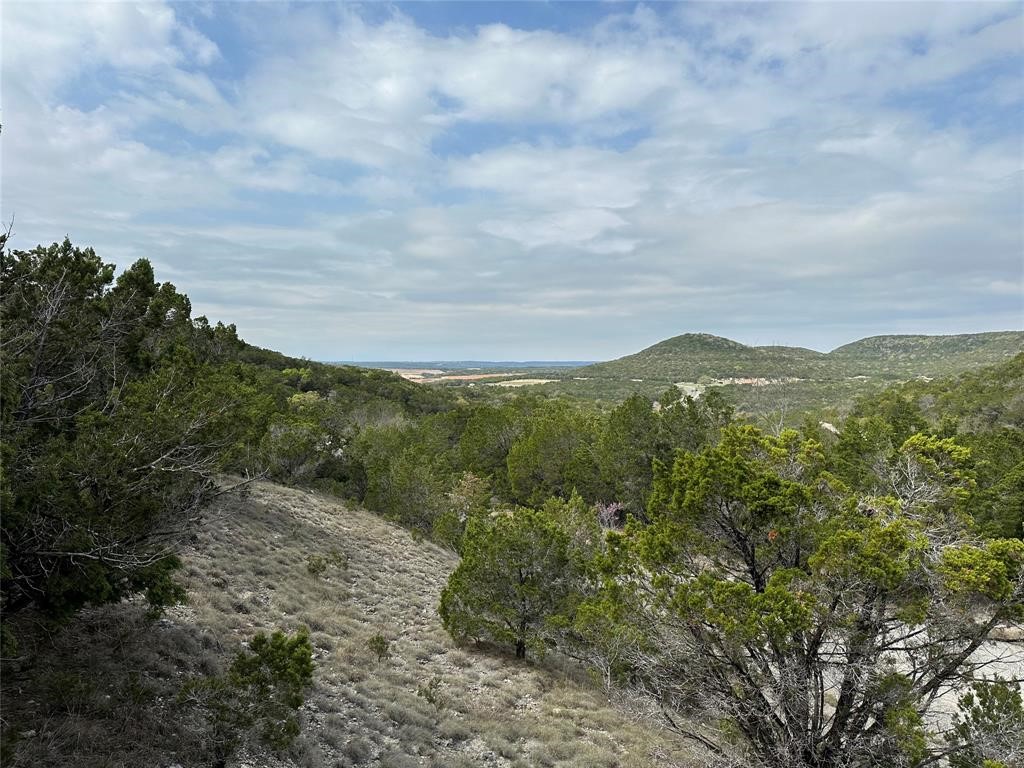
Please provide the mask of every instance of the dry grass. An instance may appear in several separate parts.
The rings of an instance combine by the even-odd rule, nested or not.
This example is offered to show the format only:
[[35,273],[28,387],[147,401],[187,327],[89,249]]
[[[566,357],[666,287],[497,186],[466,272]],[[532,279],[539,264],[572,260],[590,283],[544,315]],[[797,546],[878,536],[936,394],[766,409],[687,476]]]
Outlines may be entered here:
[[[315,686],[302,710],[303,734],[288,754],[279,758],[245,751],[235,761],[239,765],[333,766],[462,766],[624,768],[686,764],[687,760],[658,729],[637,723],[608,703],[584,673],[570,666],[539,665],[452,644],[436,614],[437,600],[456,556],[366,512],[314,493],[261,483],[246,496],[220,502],[185,560],[190,600],[146,632],[139,606],[119,606],[89,613],[51,641],[37,638],[34,679],[4,682],[4,718],[12,723],[8,733],[23,733],[13,765],[192,766],[187,724],[175,709],[174,693],[187,675],[214,671],[241,643],[262,629],[310,627],[316,660]],[[347,556],[348,568],[334,567],[315,577],[306,565],[310,555],[328,555],[333,549]],[[46,667],[81,670],[80,678],[46,681],[37,671]],[[368,642],[378,634],[389,640],[390,657],[380,659]],[[143,672],[129,677],[122,670],[135,666]],[[28,692],[45,684],[48,692]]]

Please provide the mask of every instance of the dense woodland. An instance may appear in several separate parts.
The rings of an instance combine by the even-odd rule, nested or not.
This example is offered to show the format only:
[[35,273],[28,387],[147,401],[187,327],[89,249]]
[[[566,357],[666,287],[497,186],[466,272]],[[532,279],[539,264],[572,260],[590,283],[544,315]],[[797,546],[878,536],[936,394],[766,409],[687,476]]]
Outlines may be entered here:
[[[143,595],[156,619],[163,608],[187,598],[177,580],[182,550],[212,500],[260,477],[328,492],[371,510],[462,555],[438,606],[452,636],[539,663],[554,654],[589,667],[610,697],[646,701],[677,737],[701,745],[708,765],[836,768],[881,765],[1013,766],[1024,759],[1024,720],[1019,681],[994,680],[975,653],[996,628],[1024,617],[1024,355],[952,379],[908,382],[856,401],[854,407],[802,413],[792,429],[741,411],[717,389],[694,400],[672,386],[655,400],[637,392],[614,404],[526,393],[425,387],[386,373],[295,359],[244,344],[233,327],[192,316],[188,298],[141,260],[119,274],[99,255],[66,242],[28,251],[2,250],[1,278],[3,658],[8,670],[30,666],[21,636],[43,622],[56,633],[83,608]],[[314,671],[307,636],[280,633],[262,638],[183,692],[210,730],[209,764],[224,764],[247,738],[283,747],[298,733],[297,708]],[[931,716],[940,697],[960,693],[961,712],[942,724]],[[4,722],[5,755],[17,755],[18,726]]]

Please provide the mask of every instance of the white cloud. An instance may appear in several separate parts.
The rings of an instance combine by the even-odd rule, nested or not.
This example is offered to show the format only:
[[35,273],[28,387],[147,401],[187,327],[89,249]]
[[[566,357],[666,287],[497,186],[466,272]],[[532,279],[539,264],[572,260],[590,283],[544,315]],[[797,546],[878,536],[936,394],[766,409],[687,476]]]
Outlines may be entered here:
[[173,10],[162,3],[122,3],[118,2],[80,3],[36,3],[25,0],[14,0],[3,5],[3,43],[4,73],[7,78],[13,78],[26,90],[38,95],[47,94],[85,69],[109,66],[123,74],[149,73],[170,68],[191,60],[206,65],[218,55],[217,46],[197,31],[179,22]]
[[450,180],[456,186],[497,192],[510,199],[530,206],[624,208],[634,206],[650,186],[648,169],[644,158],[624,155],[611,151],[582,147],[561,148],[515,145],[451,162]]
[[[858,316],[943,331],[942,318],[992,328],[1020,309],[1022,157],[1019,128],[1000,123],[1008,105],[1019,104],[1020,71],[1002,65],[1021,58],[1020,6],[971,3],[861,5],[857,4],[643,7],[622,15],[614,6],[594,27],[567,32],[517,29],[514,21],[431,33],[397,11],[371,23],[355,7],[211,5],[193,25],[178,5],[117,3],[54,5],[4,3],[4,214],[17,214],[20,244],[70,235],[123,262],[149,255],[194,298],[197,308],[236,321],[255,342],[322,357],[405,356],[438,338],[457,357],[487,338],[499,355],[542,356],[530,339],[565,340],[558,357],[610,355],[685,329],[799,334],[804,322],[847,336]],[[245,68],[231,46],[219,46],[215,20],[252,45]],[[982,69],[998,69],[984,88],[959,80]],[[950,88],[971,101],[963,108],[942,101]]]
[[[482,221],[478,227],[483,232],[520,243],[530,249],[545,246],[580,246],[597,252],[616,252],[614,247],[609,251],[607,242],[593,242],[604,233],[625,226],[626,221],[611,211],[597,208],[561,211],[534,218],[512,218]],[[615,240],[620,244],[625,241]]]

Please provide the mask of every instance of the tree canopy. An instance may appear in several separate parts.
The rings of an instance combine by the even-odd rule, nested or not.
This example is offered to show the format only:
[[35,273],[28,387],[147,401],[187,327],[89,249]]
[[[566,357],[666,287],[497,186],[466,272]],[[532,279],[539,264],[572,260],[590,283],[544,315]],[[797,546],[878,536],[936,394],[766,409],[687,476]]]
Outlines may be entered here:
[[439,611],[446,629],[456,637],[483,639],[514,645],[517,658],[525,658],[528,648],[543,651],[548,619],[567,611],[576,593],[577,577],[570,551],[570,536],[547,511],[528,508],[518,508],[490,519],[470,518],[462,545],[462,559],[442,592]]
[[156,284],[150,264],[141,259],[114,280],[114,266],[102,262],[91,249],[74,248],[66,239],[62,244],[0,254],[0,320],[5,331],[0,351],[0,404],[3,432],[2,525],[2,577],[4,610],[8,613],[32,604],[55,614],[68,614],[83,604],[113,601],[142,590],[155,605],[174,598],[176,591],[168,578],[176,565],[175,546],[216,491],[215,474],[223,469],[237,443],[259,431],[261,397],[252,381],[223,361],[241,345],[233,327],[191,319],[189,300],[168,283]]
[[[971,678],[982,663],[972,656],[998,622],[1021,616],[1024,594],[1024,541],[978,537],[960,511],[971,480],[964,471],[965,451],[951,441],[917,435],[908,438],[885,469],[892,482],[890,496],[856,494],[827,471],[821,445],[789,431],[774,439],[752,427],[726,428],[719,443],[696,454],[683,454],[658,472],[649,510],[651,524],[610,535],[609,587],[636,609],[623,617],[597,614],[601,619],[625,619],[643,631],[630,671],[638,687],[660,702],[674,728],[727,758],[778,768],[892,765],[917,765],[935,750],[926,733],[925,716],[941,693]],[[731,746],[720,730],[727,721],[742,738]]]

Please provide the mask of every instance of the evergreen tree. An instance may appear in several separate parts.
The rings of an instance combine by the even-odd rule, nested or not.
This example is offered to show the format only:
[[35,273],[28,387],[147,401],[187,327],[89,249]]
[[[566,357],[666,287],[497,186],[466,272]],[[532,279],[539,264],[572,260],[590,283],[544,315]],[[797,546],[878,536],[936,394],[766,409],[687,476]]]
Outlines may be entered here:
[[[704,744],[721,757],[773,768],[824,768],[914,765],[937,753],[926,735],[925,718],[940,690],[967,682],[985,661],[973,655],[999,622],[1020,617],[1024,609],[1024,545],[1018,539],[978,539],[964,511],[973,488],[967,451],[950,439],[911,435],[880,470],[889,491],[884,497],[856,493],[826,472],[822,446],[789,430],[774,439],[749,426],[727,428],[718,444],[659,468],[649,509],[653,523],[610,534],[606,587],[581,610],[595,636],[614,651],[614,668],[626,668],[638,691],[654,696],[677,731]],[[613,628],[622,624],[639,632],[629,653],[607,641],[630,636]],[[738,752],[717,733],[720,722],[728,722],[742,738]]]
[[463,540],[461,561],[442,592],[439,611],[446,629],[455,637],[482,639],[514,645],[517,658],[525,658],[528,647],[542,652],[548,635],[547,624],[550,619],[569,611],[576,594],[575,572],[568,534],[547,512],[520,507],[506,514],[499,514],[493,519],[471,518]]

